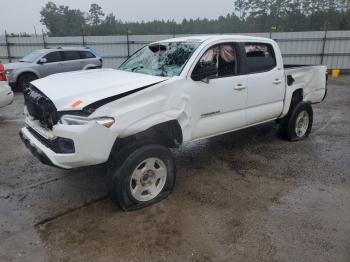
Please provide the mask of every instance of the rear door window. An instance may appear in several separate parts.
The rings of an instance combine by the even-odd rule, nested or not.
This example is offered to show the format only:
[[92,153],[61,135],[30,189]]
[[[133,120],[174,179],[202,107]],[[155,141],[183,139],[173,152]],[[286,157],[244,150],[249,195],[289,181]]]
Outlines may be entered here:
[[62,54],[63,52],[63,57],[65,61],[73,60],[77,60],[80,59],[80,55],[78,51],[63,51]]
[[49,53],[43,57],[47,59],[47,63],[51,63],[58,62],[62,61],[62,58],[60,52],[53,52]]
[[245,43],[246,65],[246,69],[247,73],[256,73],[261,72],[268,71],[272,69],[276,66],[276,59],[275,54],[273,48],[270,44],[262,43]]
[[95,55],[88,51],[79,51],[80,57],[82,59],[86,59],[95,58]]

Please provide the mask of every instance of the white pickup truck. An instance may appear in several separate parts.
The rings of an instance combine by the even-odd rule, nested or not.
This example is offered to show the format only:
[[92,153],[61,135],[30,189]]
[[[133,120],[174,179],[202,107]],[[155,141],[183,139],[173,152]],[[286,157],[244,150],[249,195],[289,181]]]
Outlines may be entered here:
[[276,42],[270,39],[233,35],[213,35],[170,39],[150,44],[139,50],[120,66],[118,70],[110,69],[102,69],[58,74],[34,81],[24,93],[25,103],[26,127],[21,128],[20,135],[26,145],[43,163],[67,169],[98,164],[107,163],[108,175],[108,189],[111,197],[124,211],[145,207],[167,197],[172,190],[175,182],[175,163],[169,148],[174,148],[189,142],[218,135],[275,120],[279,121],[282,136],[291,141],[301,140],[309,135],[313,120],[313,112],[311,104],[321,102],[326,96],[326,66],[295,66],[285,69],[280,50]]

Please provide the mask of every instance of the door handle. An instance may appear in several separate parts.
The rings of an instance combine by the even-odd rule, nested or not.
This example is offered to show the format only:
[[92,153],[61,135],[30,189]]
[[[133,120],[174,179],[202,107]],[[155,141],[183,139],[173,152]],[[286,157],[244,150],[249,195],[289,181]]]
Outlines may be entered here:
[[237,84],[234,88],[234,90],[238,90],[239,91],[243,90],[247,88],[245,85],[241,84]]
[[273,83],[274,84],[276,85],[281,84],[282,81],[281,80],[277,78],[277,79],[274,80]]

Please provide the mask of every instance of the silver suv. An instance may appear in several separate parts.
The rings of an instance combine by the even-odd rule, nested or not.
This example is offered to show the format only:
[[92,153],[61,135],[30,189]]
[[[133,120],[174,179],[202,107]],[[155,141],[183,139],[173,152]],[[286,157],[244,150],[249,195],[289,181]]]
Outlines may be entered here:
[[89,48],[82,47],[78,48],[65,48],[45,49],[34,51],[17,62],[4,65],[7,78],[11,87],[18,90],[22,90],[28,87],[30,82],[36,79],[48,76],[49,75],[57,73],[82,70],[101,68],[103,63],[102,58]]

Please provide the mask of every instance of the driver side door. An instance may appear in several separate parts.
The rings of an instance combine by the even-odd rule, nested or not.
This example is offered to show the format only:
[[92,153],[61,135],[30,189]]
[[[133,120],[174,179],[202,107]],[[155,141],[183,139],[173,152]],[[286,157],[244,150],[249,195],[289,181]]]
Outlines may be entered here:
[[[212,136],[244,127],[246,123],[247,81],[247,75],[240,75],[240,71],[239,49],[237,44],[229,42],[225,43],[217,44],[208,48],[201,57],[198,62],[192,73],[192,80],[193,82],[191,90],[192,94],[192,139],[195,139]],[[211,72],[214,64],[216,67],[216,74],[210,75],[203,79],[199,80],[195,76],[197,69],[205,67],[205,64],[210,64],[208,67]]]

